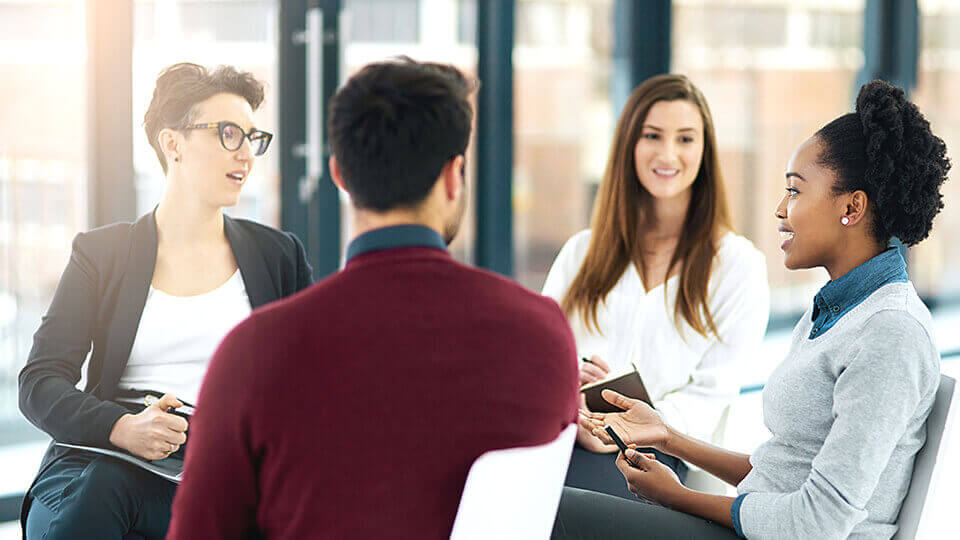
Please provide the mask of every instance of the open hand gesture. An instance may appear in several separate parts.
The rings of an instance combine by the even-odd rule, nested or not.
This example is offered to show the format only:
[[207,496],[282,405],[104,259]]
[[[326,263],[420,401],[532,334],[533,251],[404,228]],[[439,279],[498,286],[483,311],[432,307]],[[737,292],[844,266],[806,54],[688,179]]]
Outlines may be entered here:
[[604,390],[601,395],[606,401],[625,411],[617,413],[600,413],[581,410],[578,424],[606,444],[613,444],[612,440],[603,428],[608,425],[612,426],[627,444],[633,443],[642,447],[650,447],[661,449],[669,437],[669,429],[662,419],[659,413],[643,401],[632,399],[610,390]]

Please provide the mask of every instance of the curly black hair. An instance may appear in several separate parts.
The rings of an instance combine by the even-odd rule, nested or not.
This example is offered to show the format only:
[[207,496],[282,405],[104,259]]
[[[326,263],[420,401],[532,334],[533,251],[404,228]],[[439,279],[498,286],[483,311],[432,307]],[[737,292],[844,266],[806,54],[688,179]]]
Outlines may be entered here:
[[902,89],[880,80],[874,80],[861,87],[856,103],[856,112],[841,116],[820,129],[816,134],[822,145],[820,163],[837,173],[838,178],[832,189],[837,193],[850,193],[861,189],[866,193],[873,215],[873,236],[884,244],[894,236],[910,247],[929,237],[934,218],[943,207],[941,187],[951,166],[943,140],[932,133],[929,123],[914,104],[908,101]]

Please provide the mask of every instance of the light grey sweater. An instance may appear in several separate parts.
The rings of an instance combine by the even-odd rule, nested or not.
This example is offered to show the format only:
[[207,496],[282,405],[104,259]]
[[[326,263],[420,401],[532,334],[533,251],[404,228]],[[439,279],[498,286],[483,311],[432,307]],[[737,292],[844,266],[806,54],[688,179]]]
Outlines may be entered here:
[[856,538],[890,538],[896,531],[896,519],[910,481],[915,454],[925,442],[924,422],[930,412],[939,380],[939,354],[934,339],[931,316],[910,282],[885,284],[837,321],[831,330],[811,340],[811,314],[809,310],[795,329],[789,354],[770,377],[763,393],[763,418],[773,436],[751,455],[752,470],[738,486],[738,493],[745,494],[738,511],[743,534],[749,539]]

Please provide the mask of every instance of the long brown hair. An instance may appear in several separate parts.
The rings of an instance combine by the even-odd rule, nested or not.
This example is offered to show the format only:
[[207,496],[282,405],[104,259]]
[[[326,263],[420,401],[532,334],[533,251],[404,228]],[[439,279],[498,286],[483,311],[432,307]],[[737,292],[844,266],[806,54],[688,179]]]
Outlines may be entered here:
[[680,238],[667,270],[667,277],[679,263],[681,267],[674,317],[678,329],[681,315],[697,333],[706,336],[708,331],[717,334],[717,329],[708,305],[708,284],[721,233],[732,229],[720,168],[712,117],[704,96],[685,76],[670,74],[649,78],[632,92],[619,119],[606,169],[594,203],[591,241],[584,261],[560,304],[566,314],[578,313],[588,326],[600,331],[596,310],[632,262],[642,275],[644,268],[639,229],[650,212],[652,196],[641,184],[637,175],[634,150],[641,134],[644,121],[651,107],[657,102],[683,100],[695,105],[700,111],[704,128],[704,149],[698,174],[692,185],[692,195]]

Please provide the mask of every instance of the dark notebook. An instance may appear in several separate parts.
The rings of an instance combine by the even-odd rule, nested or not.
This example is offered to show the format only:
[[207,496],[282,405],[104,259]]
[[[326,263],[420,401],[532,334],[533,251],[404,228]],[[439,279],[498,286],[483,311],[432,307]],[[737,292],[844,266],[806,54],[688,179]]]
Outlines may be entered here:
[[580,390],[585,394],[587,406],[591,411],[604,413],[611,412],[621,412],[622,410],[604,400],[601,394],[603,389],[609,389],[631,398],[641,400],[653,407],[652,403],[641,377],[636,371],[631,371],[625,374],[592,383],[582,386]]

